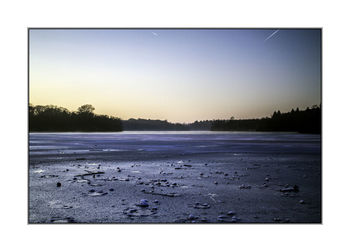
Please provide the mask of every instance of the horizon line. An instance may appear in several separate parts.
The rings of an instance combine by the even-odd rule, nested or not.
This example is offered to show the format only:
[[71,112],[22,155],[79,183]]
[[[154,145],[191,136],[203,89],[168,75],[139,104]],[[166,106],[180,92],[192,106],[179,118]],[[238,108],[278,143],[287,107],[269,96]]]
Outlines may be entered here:
[[[132,119],[137,120],[141,119],[142,120],[152,120],[165,121],[169,123],[176,124],[191,124],[197,122],[209,121],[222,120],[230,120],[230,118],[218,119],[220,118],[212,119],[196,120],[189,122],[178,122],[170,121],[167,119],[162,119],[156,118],[158,119],[145,118],[137,117],[139,118],[132,117],[125,119],[122,118],[114,115],[102,114],[95,114],[98,115],[107,115],[107,116],[119,118],[120,120],[125,121]],[[321,102],[319,105],[315,104],[310,106],[306,106],[305,108],[298,107],[298,105],[295,109],[294,107],[288,110],[284,111],[282,111],[278,109],[273,111],[272,114],[259,117],[251,118],[237,118],[234,116],[230,116],[235,118],[233,119],[236,120],[248,120],[261,119],[271,117],[274,112],[279,111],[282,113],[286,113],[289,112],[294,109],[305,110],[310,107],[317,106],[321,107]],[[35,107],[36,106],[55,106],[59,108],[64,108],[68,110],[70,112],[78,112],[75,110],[70,110],[62,106],[52,104],[44,105],[35,105],[28,102],[28,108],[30,104]],[[91,104],[90,104],[90,105],[94,106]]]

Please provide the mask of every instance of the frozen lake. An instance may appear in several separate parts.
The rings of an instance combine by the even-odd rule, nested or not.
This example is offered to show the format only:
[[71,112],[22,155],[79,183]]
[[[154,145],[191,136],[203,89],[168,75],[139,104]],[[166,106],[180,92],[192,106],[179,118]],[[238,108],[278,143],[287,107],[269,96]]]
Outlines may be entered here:
[[32,157],[40,156],[48,158],[52,157],[54,158],[72,155],[89,155],[98,154],[103,156],[107,156],[112,153],[116,159],[122,158],[122,155],[132,154],[136,157],[143,156],[146,152],[151,158],[155,153],[156,155],[163,154],[176,155],[181,154],[226,153],[232,153],[236,154],[247,153],[267,153],[314,154],[320,153],[320,136],[294,133],[268,133],[246,132],[222,132],[200,131],[168,132],[134,131],[126,132],[117,133],[30,133],[29,145],[30,155]]
[[[271,223],[280,222],[303,223],[321,223],[321,155],[320,136],[294,133],[228,132],[204,132],[196,131],[174,132],[134,132],[115,133],[30,133],[29,140],[29,223],[202,223],[206,222],[215,223]],[[145,199],[148,207],[139,206]]]

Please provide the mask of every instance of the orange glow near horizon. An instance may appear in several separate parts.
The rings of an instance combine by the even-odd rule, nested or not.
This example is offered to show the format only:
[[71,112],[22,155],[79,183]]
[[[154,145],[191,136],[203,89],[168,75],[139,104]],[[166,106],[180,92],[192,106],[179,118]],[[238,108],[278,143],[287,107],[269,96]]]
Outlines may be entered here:
[[116,116],[124,119],[135,118],[158,119],[174,122],[191,122],[198,120],[226,119],[232,116],[236,118],[258,118],[272,115],[274,110],[287,111],[297,107],[301,109],[320,103],[320,30],[314,30],[250,30],[157,30],[157,36],[153,35],[154,30],[39,30],[31,29],[30,34],[30,57],[29,102],[35,105],[56,105],[74,111],[83,104],[91,104],[96,108],[95,113]]

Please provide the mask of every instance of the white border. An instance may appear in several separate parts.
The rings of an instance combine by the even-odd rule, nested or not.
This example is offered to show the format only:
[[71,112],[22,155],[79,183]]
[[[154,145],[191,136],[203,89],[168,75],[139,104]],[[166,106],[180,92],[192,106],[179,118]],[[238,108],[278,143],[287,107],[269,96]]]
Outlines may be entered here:
[[[348,148],[349,113],[347,104],[349,93],[349,55],[348,8],[345,0],[332,4],[325,4],[321,1],[303,1],[295,0],[290,3],[283,1],[173,1],[85,1],[36,1],[9,1],[1,3],[0,12],[1,36],[0,41],[1,71],[0,77],[2,114],[1,131],[4,141],[1,142],[1,218],[1,251],[105,251],[109,249],[120,251],[189,251],[223,251],[229,249],[235,251],[343,251],[349,248],[347,226],[349,222],[349,171]],[[26,109],[27,97],[27,27],[141,27],[323,27],[323,168],[323,225],[58,225],[27,225],[27,141],[26,137],[27,127]]]

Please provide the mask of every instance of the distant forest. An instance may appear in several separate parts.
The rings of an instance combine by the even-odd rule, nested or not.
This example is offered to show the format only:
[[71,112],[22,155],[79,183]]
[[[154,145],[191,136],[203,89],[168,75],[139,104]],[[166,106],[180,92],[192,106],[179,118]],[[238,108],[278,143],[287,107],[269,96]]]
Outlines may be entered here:
[[29,131],[34,132],[69,132],[73,131],[84,132],[98,132],[119,131],[123,130],[121,119],[105,115],[97,115],[93,113],[95,108],[90,104],[83,105],[75,112],[71,112],[65,108],[50,105],[46,106],[34,106],[29,103]]
[[253,131],[290,131],[302,133],[314,133],[318,134],[321,133],[321,106],[314,105],[311,109],[309,108],[301,112],[298,108],[296,110],[292,109],[290,112],[284,113],[279,112],[281,111],[274,112],[270,118],[253,119],[235,120],[232,118],[229,120],[214,120],[212,123],[211,130],[216,131],[242,131],[246,130]]
[[186,124],[176,123],[171,123],[165,120],[161,120],[141,119],[134,119],[132,118],[128,120],[124,120],[123,123],[124,130],[163,130],[172,131],[172,130],[176,131],[197,130],[209,130],[211,129],[212,121],[206,120],[208,121],[196,121],[193,123]]
[[77,111],[71,112],[64,108],[51,105],[45,106],[34,106],[29,104],[29,131],[34,132],[66,132],[71,131],[94,132],[112,132],[126,130],[126,131],[159,130],[175,131],[198,130],[227,131],[290,131],[304,133],[321,133],[321,107],[316,105],[311,108],[301,111],[298,109],[285,113],[276,110],[271,117],[256,119],[237,119],[232,118],[228,120],[216,120],[196,121],[192,123],[185,124],[177,123],[171,123],[165,120],[137,119],[121,120],[120,118],[103,115],[98,115],[94,114],[94,106],[87,104],[79,107]]

